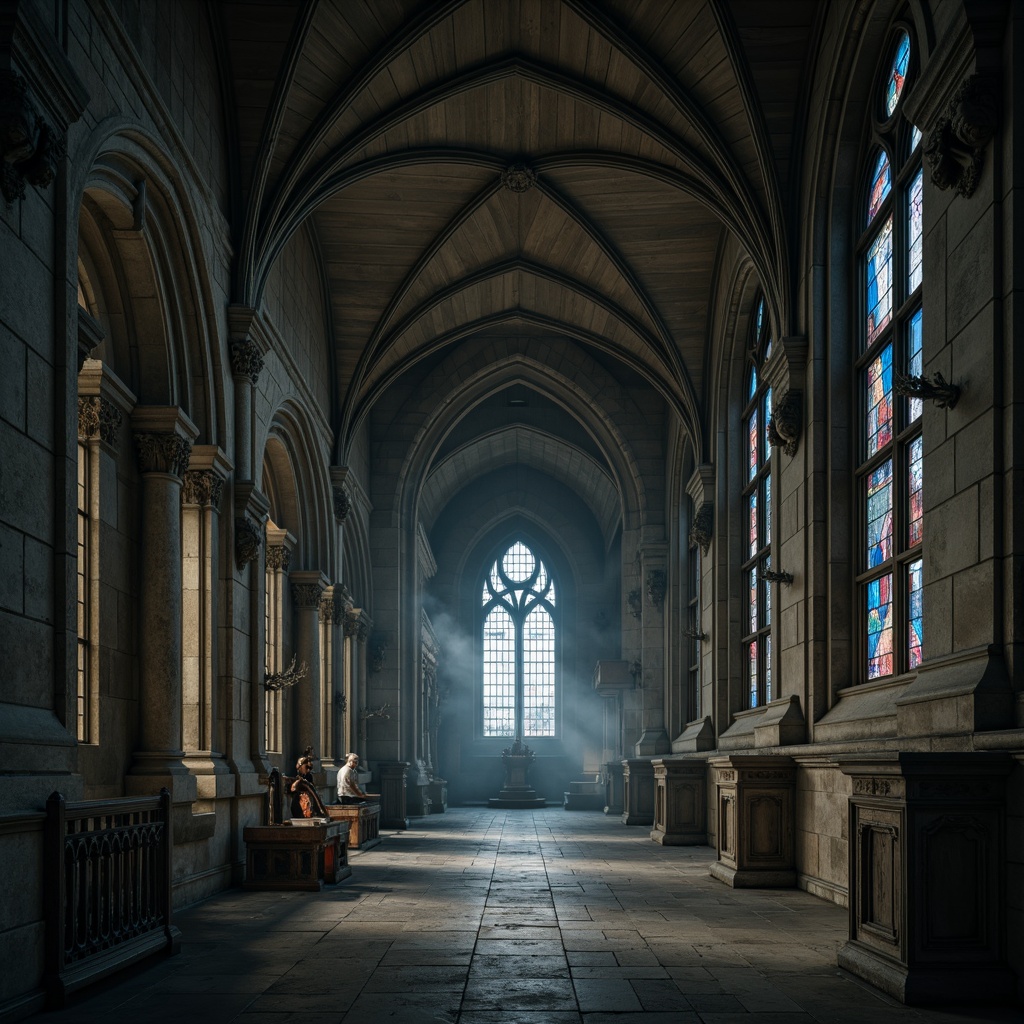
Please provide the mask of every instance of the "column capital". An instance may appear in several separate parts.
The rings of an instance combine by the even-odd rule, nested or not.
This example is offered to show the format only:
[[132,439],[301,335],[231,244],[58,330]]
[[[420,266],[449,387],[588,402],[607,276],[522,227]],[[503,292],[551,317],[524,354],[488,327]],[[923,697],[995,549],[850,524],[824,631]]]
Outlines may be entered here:
[[185,474],[182,499],[183,504],[219,508],[223,486],[232,469],[232,464],[224,452],[216,446],[211,445],[193,446],[188,469]]
[[324,592],[330,584],[328,579],[320,570],[295,570],[289,573],[289,580],[291,584],[293,601],[299,608],[312,608],[319,609]]
[[268,331],[262,314],[253,308],[236,304],[228,307],[228,324],[230,339],[230,355],[233,375],[238,378],[247,378],[255,388],[264,364],[263,356],[271,349]]
[[131,424],[134,432],[140,468],[143,473],[168,473],[181,478],[188,467],[192,444],[200,432],[181,408],[174,406],[137,406],[131,415]]

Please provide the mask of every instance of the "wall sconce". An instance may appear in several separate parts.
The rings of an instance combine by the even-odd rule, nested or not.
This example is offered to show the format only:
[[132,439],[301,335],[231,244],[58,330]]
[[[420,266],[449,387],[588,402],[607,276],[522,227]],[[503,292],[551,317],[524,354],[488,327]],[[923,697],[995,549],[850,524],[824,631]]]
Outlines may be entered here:
[[925,400],[932,400],[940,408],[954,408],[961,394],[961,387],[946,381],[941,373],[937,371],[930,380],[925,376],[909,376],[894,372],[894,389],[897,395]]
[[777,582],[788,586],[792,584],[794,578],[793,574],[784,571],[762,570],[762,578],[767,582]]

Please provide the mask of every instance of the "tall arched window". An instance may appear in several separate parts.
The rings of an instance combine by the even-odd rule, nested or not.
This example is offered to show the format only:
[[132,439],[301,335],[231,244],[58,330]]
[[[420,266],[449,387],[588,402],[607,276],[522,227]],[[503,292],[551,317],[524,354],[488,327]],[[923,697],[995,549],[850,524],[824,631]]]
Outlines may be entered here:
[[921,400],[908,398],[896,400],[893,373],[922,374],[922,196],[921,133],[900,115],[913,56],[910,36],[904,28],[895,29],[872,97],[866,189],[860,216],[860,353],[857,363],[860,413],[858,487],[861,527],[857,556],[862,660],[861,679],[866,681],[914,669],[922,659],[922,543],[923,536]]
[[772,502],[771,449],[767,430],[772,410],[772,391],[761,378],[760,371],[770,355],[772,342],[765,303],[762,296],[755,306],[749,349],[749,367],[746,385],[747,403],[743,413],[743,436],[748,448],[744,462],[743,506],[745,523],[742,572],[745,609],[743,624],[743,653],[749,708],[757,707],[772,700],[772,678],[771,591],[762,574],[769,567],[772,530]]
[[493,564],[484,579],[482,590],[482,682],[483,736],[488,737],[553,737],[556,733],[556,638],[555,585],[542,561],[522,541],[515,541]]

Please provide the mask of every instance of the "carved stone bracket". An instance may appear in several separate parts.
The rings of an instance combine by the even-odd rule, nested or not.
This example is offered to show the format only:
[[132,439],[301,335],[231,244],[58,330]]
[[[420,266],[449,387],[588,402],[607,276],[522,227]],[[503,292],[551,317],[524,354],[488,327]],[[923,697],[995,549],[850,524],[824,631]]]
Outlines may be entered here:
[[535,185],[537,178],[536,173],[524,164],[520,163],[511,166],[502,172],[501,181],[504,188],[515,193],[525,193]]
[[320,583],[292,583],[292,595],[294,603],[300,607],[315,607],[319,608],[324,589]]
[[335,485],[332,489],[334,512],[335,517],[339,523],[344,523],[347,519],[352,509],[352,502],[346,487],[339,485]]
[[782,448],[786,455],[792,457],[796,455],[800,436],[802,413],[802,402],[800,393],[792,390],[786,390],[776,399],[767,427],[768,440],[773,446]]
[[648,599],[650,603],[660,610],[663,605],[666,593],[666,574],[664,570],[660,569],[652,569],[647,573],[646,580],[646,587]]
[[263,538],[263,529],[262,524],[258,525],[247,515],[236,517],[234,522],[235,532],[235,548],[236,566],[241,571],[251,562],[255,561],[258,557]]
[[224,482],[222,477],[211,469],[189,470],[185,473],[182,495],[182,504],[195,505],[217,509],[220,504]]
[[98,438],[104,443],[113,447],[116,442],[117,433],[123,422],[123,414],[111,401],[99,396],[86,396],[78,398],[78,435],[80,439],[93,439]]
[[634,588],[627,594],[627,603],[630,613],[635,619],[640,620],[642,613],[641,595],[639,588]]
[[976,189],[982,168],[984,149],[996,131],[998,115],[998,90],[994,76],[975,74],[966,79],[951,98],[945,113],[928,134],[925,145],[925,154],[929,164],[931,181],[941,190],[955,188],[959,196],[970,197]]
[[135,441],[141,472],[167,473],[182,478],[187,468],[192,446],[191,440],[176,433],[135,433]]
[[65,149],[64,142],[38,112],[30,97],[26,80],[12,70],[0,71],[0,190],[9,204],[16,199],[24,199],[26,183],[41,188],[49,186],[54,178],[57,164],[63,157]]
[[704,555],[708,553],[712,535],[713,523],[713,503],[705,500],[696,511],[689,532],[689,542],[699,545]]
[[248,336],[231,342],[231,363],[233,375],[240,377],[247,377],[255,388],[264,365],[259,345]]

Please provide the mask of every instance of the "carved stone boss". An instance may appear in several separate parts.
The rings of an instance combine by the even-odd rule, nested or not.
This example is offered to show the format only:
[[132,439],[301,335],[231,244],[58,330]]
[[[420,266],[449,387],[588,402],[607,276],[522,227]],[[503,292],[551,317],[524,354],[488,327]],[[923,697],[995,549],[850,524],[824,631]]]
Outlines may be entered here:
[[346,488],[336,484],[332,489],[334,510],[335,517],[339,523],[343,523],[347,520],[352,508],[352,504],[351,499]]
[[946,111],[929,133],[925,145],[925,154],[929,163],[931,180],[940,190],[955,188],[959,196],[970,197],[976,189],[982,168],[984,149],[996,131],[998,112],[998,92],[993,76],[976,74],[964,81],[950,100]]
[[264,361],[257,343],[250,338],[246,337],[232,341],[231,346],[231,363],[233,375],[247,378],[255,388],[264,365]]
[[242,570],[251,562],[255,561],[259,555],[259,550],[263,540],[263,528],[246,515],[235,517],[235,552],[237,569]]

